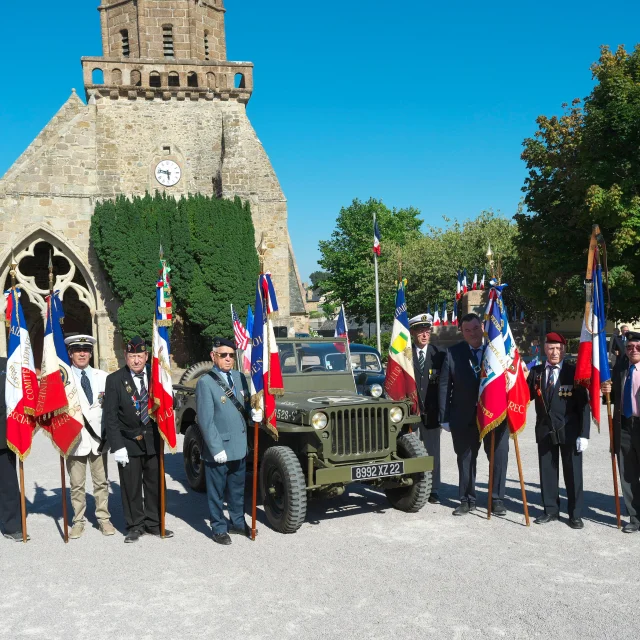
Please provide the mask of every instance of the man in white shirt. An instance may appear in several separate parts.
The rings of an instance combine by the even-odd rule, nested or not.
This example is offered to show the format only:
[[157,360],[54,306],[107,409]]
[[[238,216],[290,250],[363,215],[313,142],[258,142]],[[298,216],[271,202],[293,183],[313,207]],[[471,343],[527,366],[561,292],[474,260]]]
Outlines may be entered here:
[[71,499],[74,515],[70,538],[77,539],[83,534],[85,528],[86,494],[85,485],[88,464],[92,479],[96,518],[102,534],[108,536],[115,534],[115,529],[111,523],[108,502],[109,489],[107,473],[107,454],[101,452],[102,428],[102,405],[107,374],[90,366],[95,338],[87,335],[73,335],[65,339],[74,374],[84,421],[79,441],[68,457],[66,462],[70,480]]

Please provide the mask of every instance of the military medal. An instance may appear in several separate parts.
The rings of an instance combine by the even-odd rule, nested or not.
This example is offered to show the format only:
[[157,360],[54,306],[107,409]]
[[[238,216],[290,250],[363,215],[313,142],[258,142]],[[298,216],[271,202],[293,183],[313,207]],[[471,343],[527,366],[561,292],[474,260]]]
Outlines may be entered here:
[[223,404],[226,403],[227,399],[227,397],[228,396],[225,395],[221,396],[221,401]]

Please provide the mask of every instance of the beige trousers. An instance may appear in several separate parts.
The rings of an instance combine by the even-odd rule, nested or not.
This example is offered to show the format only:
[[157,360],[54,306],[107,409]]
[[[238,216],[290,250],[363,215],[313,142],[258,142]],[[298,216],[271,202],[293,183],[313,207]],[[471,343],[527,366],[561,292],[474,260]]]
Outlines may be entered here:
[[93,493],[95,501],[95,511],[98,521],[109,520],[108,499],[109,492],[107,474],[107,454],[97,455],[91,453],[85,456],[68,457],[66,463],[70,479],[70,485],[71,501],[74,513],[73,523],[85,522],[86,500],[86,472],[87,462],[89,465],[93,487]]

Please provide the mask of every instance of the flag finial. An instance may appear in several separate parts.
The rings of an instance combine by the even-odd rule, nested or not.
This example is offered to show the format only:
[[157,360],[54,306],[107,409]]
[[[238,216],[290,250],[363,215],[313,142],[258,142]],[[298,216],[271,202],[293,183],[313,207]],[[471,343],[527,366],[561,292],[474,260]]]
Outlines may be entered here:
[[268,249],[264,233],[264,231],[261,236],[261,239],[257,249],[259,255],[260,265],[260,273],[264,272],[264,263],[267,250]]
[[10,274],[12,282],[12,287],[15,287],[16,283],[16,276],[18,264],[15,260],[13,249],[12,250],[11,257]]
[[54,284],[53,264],[52,261],[52,251],[50,251],[49,256],[48,270],[49,274],[49,288],[51,294],[53,292]]
[[159,251],[159,256],[161,260],[164,259],[164,252],[162,244],[160,244]]

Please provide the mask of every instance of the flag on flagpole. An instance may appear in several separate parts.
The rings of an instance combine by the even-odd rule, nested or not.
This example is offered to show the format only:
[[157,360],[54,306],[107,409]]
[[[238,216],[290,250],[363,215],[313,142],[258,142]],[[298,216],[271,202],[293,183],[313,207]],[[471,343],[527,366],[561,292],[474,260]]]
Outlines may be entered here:
[[284,387],[276,341],[271,318],[278,311],[277,298],[269,273],[259,275],[256,290],[255,312],[252,336],[251,367],[251,400],[253,408],[262,410],[265,417],[265,423],[271,435],[278,440],[275,396],[284,394]]
[[480,284],[480,289],[483,290],[485,289],[485,281],[486,275],[486,271],[487,270],[483,271],[483,275]]
[[379,258],[381,254],[381,238],[377,220],[374,220],[374,234],[373,251]]
[[175,453],[177,441],[176,436],[175,418],[173,410],[173,388],[170,365],[170,349],[169,328],[172,323],[172,307],[171,290],[169,278],[170,269],[163,257],[162,247],[160,253],[159,276],[156,285],[156,310],[153,323],[151,377],[148,404],[148,413],[157,422],[159,433],[171,451]]
[[457,271],[457,275],[456,292],[455,299],[458,300],[461,298],[462,292],[462,278],[461,271],[459,270]]
[[576,366],[575,382],[589,389],[589,399],[593,423],[599,428],[600,416],[600,384],[611,379],[606,342],[606,318],[603,291],[602,276],[602,269],[599,258],[599,251],[596,244],[593,256],[591,269],[593,282],[587,284],[587,312],[584,316]]
[[75,375],[73,373],[61,326],[64,316],[62,305],[57,292],[46,297],[47,315],[43,346],[43,351],[39,392],[36,413],[39,424],[51,439],[54,446],[62,456],[67,457],[79,441],[84,422]]
[[524,307],[522,307],[521,310],[519,319],[521,323],[524,323],[525,321],[525,314]]
[[472,290],[477,290],[478,286],[478,277],[477,270],[474,274],[474,276],[472,286]]
[[427,309],[427,313],[430,314],[431,314],[430,304],[428,302]]
[[246,349],[243,354],[243,367],[245,372],[250,373],[251,369],[251,358],[252,342],[251,338],[253,331],[254,316],[250,305],[248,305],[246,321],[245,326],[246,331],[249,337],[249,341]]
[[443,303],[443,308],[442,325],[444,326],[448,326],[449,322],[448,321],[448,314],[446,301],[444,302]]
[[235,343],[238,350],[242,350],[244,352],[247,348],[250,342],[251,338],[244,326],[242,325],[241,321],[232,304],[231,305],[232,320],[233,326]]
[[468,293],[468,289],[467,272],[466,267],[463,272],[462,287],[462,293],[463,295]]
[[456,326],[458,325],[457,308],[457,300],[454,300],[453,305],[453,309],[451,323],[452,325]]
[[[334,333],[334,337],[338,337],[347,339],[348,344],[348,333],[345,313],[344,310],[344,306],[342,305],[336,320],[336,325]],[[342,353],[346,353],[346,348],[344,343],[338,342],[339,343],[334,343],[337,350]]]
[[434,307],[435,311],[434,312],[434,318],[432,326],[440,326],[441,324],[441,317],[440,319],[438,304],[436,303]]
[[390,398],[397,401],[408,400],[412,402],[412,410],[415,415],[419,413],[417,390],[413,365],[413,357],[411,345],[411,338],[404,290],[405,282],[401,280],[398,285],[395,310],[384,387],[387,394]]
[[6,315],[6,322],[9,327],[9,337],[7,351],[6,377],[5,392],[7,446],[22,460],[26,459],[30,451],[33,435],[36,428],[35,413],[38,395],[38,385],[30,340],[20,302],[20,287],[13,287],[4,293],[7,300]]

